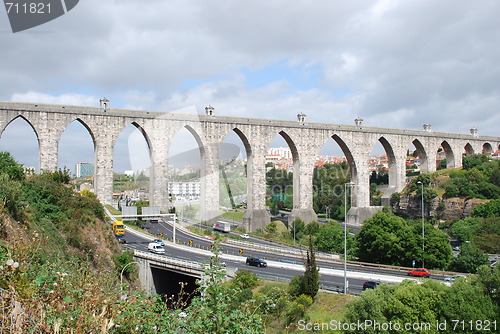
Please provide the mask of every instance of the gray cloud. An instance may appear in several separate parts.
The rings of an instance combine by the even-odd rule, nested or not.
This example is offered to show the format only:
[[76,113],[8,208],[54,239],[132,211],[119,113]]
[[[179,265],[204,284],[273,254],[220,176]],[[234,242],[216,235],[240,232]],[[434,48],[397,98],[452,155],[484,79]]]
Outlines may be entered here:
[[[16,34],[10,34],[6,14],[0,13],[0,42],[2,46],[2,63],[0,67],[0,100],[31,101],[97,106],[99,97],[109,97],[113,106],[168,111],[195,105],[200,111],[208,104],[215,106],[217,114],[292,120],[298,112],[307,113],[309,121],[351,124],[358,115],[364,117],[366,125],[401,128],[420,129],[423,123],[432,123],[434,130],[465,133],[473,126],[479,127],[479,134],[498,136],[498,111],[500,107],[500,22],[497,17],[500,10],[500,2],[487,0],[476,3],[447,0],[437,2],[428,0],[412,1],[382,0],[375,2],[366,0],[350,1],[233,1],[229,0],[201,1],[142,1],[122,0],[108,1],[86,0],[65,15],[40,27]],[[259,85],[253,85],[251,75],[264,76]],[[283,65],[280,71],[267,71],[278,63]],[[290,76],[283,68],[298,72],[298,76]],[[300,78],[312,78],[306,88]]]

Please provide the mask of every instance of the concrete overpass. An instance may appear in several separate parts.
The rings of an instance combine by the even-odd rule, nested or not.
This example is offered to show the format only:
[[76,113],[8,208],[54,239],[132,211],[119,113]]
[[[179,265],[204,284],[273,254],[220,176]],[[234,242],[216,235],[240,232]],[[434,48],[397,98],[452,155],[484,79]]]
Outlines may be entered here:
[[[157,294],[176,295],[180,288],[178,282],[186,282],[189,286],[187,290],[191,292],[196,289],[195,280],[203,278],[204,270],[203,264],[193,261],[189,261],[155,254],[134,249],[134,261],[139,265],[139,276],[142,290],[149,294]],[[182,279],[178,277],[182,275]]]

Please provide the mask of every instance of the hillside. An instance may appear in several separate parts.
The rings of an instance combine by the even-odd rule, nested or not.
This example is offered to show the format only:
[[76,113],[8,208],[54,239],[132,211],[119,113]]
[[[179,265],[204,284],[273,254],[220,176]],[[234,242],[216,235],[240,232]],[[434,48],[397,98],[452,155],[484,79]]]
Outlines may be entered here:
[[[8,154],[0,153],[0,273],[0,290],[2,305],[0,332],[16,323],[15,329],[23,333],[81,332],[97,332],[104,328],[110,328],[119,316],[119,309],[111,306],[120,300],[119,274],[123,265],[131,261],[131,255],[121,250],[105,221],[102,206],[92,193],[77,194],[67,185],[69,178],[63,171],[25,176],[21,168]],[[14,312],[8,312],[13,307]]]
[[491,159],[483,155],[472,155],[463,158],[463,167],[459,168],[439,170],[431,174],[422,174],[412,179],[402,192],[393,194],[391,204],[396,214],[408,218],[421,218],[421,191],[419,181],[424,185],[424,206],[426,217],[444,220],[450,220],[463,219],[471,216],[475,206],[496,199],[500,199],[500,161]]
[[[376,290],[363,293],[361,297],[336,295],[320,292],[313,298],[301,292],[305,286],[297,275],[290,284],[262,282],[250,271],[240,270],[233,281],[223,283],[225,272],[219,260],[217,246],[206,270],[205,279],[198,290],[200,295],[192,298],[190,305],[181,304],[181,299],[171,298],[166,304],[164,296],[148,296],[138,292],[132,273],[125,271],[126,284],[120,286],[120,270],[132,260],[130,252],[122,252],[103,218],[102,206],[90,192],[76,193],[67,186],[70,178],[63,172],[26,176],[9,155],[0,154],[0,333],[233,333],[290,333],[313,329],[317,332],[330,332],[343,322],[371,319],[381,322],[435,321],[457,319],[491,321],[498,314],[500,270],[482,267],[479,278],[461,282],[450,287],[431,280],[421,285],[411,282],[394,285],[382,285]],[[355,332],[368,333],[373,331],[360,329]],[[415,318],[414,314],[423,314],[422,318]],[[433,303],[429,311],[429,302]]]

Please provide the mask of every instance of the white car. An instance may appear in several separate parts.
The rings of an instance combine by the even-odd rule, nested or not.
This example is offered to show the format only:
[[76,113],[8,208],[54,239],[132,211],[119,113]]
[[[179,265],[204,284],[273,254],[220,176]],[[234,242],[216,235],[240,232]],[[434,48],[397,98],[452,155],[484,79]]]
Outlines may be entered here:
[[453,276],[447,277],[445,277],[444,280],[450,282],[454,282],[457,278],[461,277],[465,279],[467,278],[467,276],[458,274]]
[[239,236],[244,239],[248,239],[251,237],[247,234],[243,234]]

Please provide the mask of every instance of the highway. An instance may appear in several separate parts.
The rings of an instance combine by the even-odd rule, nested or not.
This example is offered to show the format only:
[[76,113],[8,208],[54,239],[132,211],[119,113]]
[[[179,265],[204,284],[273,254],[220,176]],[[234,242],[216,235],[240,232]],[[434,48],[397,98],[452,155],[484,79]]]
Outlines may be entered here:
[[[228,238],[228,242],[224,243],[222,247],[225,253],[231,254],[240,255],[239,250],[243,249],[241,256],[256,256],[275,261],[294,264],[303,264],[306,256],[306,250],[277,244],[257,238],[252,237],[239,241],[236,239]],[[397,276],[403,278],[408,278],[407,273],[407,269],[400,270],[374,265],[370,266],[350,263],[348,261],[347,270],[350,271],[362,272],[368,275],[384,275]],[[188,244],[191,239],[195,247],[209,248],[213,244],[213,240],[208,240],[193,234],[185,229],[176,228],[176,242],[186,244]],[[344,263],[340,260],[338,255],[316,252],[316,259],[318,266],[324,268],[337,269],[344,270]],[[163,238],[172,239],[172,227],[171,222],[164,222],[160,223],[149,223],[144,226],[149,233],[156,235],[163,234]],[[239,237],[239,234],[231,232],[226,234],[220,233],[224,236],[233,237]],[[434,279],[442,280],[444,275],[434,275]],[[211,228],[204,226],[206,228]]]
[[[296,248],[278,245],[251,237],[243,241],[227,238],[230,243],[224,242],[220,246],[223,252],[222,258],[226,265],[228,273],[233,273],[238,269],[248,269],[256,273],[259,277],[269,279],[281,281],[288,281],[295,275],[300,275],[304,272],[305,252]],[[177,245],[172,243],[173,228],[171,222],[160,222],[158,223],[148,223],[144,226],[144,230],[153,236],[137,233],[128,228],[126,235],[127,242],[126,247],[147,251],[147,245],[149,241],[162,235],[161,239],[168,240],[165,246],[166,252],[165,256],[194,261],[205,262],[211,254],[209,251],[214,241],[194,234],[177,224],[175,231]],[[405,271],[354,264],[348,263],[347,269],[348,285],[348,292],[360,294],[363,282],[367,280],[378,280],[383,282],[396,283],[406,279],[414,279],[407,276]],[[342,291],[344,283],[344,265],[342,261],[332,259],[325,258],[325,254],[317,253],[316,263],[320,269],[320,283],[323,288],[335,291]],[[245,261],[247,256],[256,256],[265,259],[268,263],[268,267],[261,268],[246,266]],[[443,279],[443,277],[434,274],[432,278]],[[239,236],[236,234],[230,233],[226,236]]]

